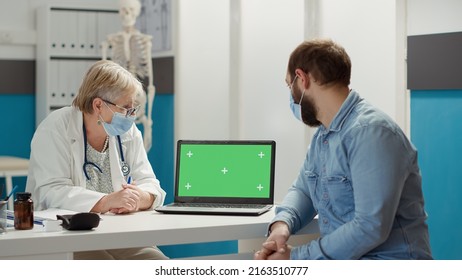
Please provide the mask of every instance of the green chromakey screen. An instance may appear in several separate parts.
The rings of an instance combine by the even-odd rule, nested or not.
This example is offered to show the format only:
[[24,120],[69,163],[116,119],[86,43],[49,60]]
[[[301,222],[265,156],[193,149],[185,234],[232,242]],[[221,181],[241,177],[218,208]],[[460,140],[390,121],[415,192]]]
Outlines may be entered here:
[[262,144],[231,144],[182,144],[180,150],[180,157],[178,163],[178,196],[191,197],[232,197],[255,198],[268,198],[270,195],[272,148],[270,144],[266,145]]

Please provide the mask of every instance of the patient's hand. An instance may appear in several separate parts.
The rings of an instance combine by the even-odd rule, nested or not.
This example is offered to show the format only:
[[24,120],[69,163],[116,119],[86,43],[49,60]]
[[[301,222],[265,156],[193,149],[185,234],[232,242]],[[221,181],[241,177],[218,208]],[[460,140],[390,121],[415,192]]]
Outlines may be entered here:
[[254,259],[260,260],[271,259],[290,259],[291,246],[287,245],[287,242],[290,236],[290,232],[288,226],[285,222],[279,221],[271,225],[271,232],[269,236],[266,241],[262,244],[262,248],[254,254]]

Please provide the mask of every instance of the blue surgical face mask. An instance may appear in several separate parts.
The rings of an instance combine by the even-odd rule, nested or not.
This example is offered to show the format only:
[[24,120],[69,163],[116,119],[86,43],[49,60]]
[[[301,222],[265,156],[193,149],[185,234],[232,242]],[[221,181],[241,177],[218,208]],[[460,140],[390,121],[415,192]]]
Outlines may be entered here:
[[301,96],[300,101],[298,104],[294,101],[292,92],[292,88],[297,77],[296,75],[290,87],[290,107],[293,114],[298,120],[303,122],[303,120],[301,114],[301,104],[305,91],[305,89],[303,92]]
[[292,112],[296,119],[302,121],[301,114],[301,106],[298,104],[296,104],[291,93],[290,94],[290,108]]
[[132,126],[135,120],[136,116],[126,116],[123,114],[116,112],[114,112],[107,106],[113,113],[113,117],[112,118],[111,123],[107,123],[100,117],[101,120],[104,128],[106,132],[109,136],[116,136],[121,135],[127,132]]

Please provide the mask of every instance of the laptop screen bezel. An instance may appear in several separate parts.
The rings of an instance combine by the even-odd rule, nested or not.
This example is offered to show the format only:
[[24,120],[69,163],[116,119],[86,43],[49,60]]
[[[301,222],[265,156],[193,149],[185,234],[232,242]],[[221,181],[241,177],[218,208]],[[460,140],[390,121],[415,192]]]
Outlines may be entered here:
[[[274,204],[274,189],[275,167],[276,146],[276,142],[272,140],[178,140],[177,143],[175,175],[174,196],[174,201],[177,203],[219,203],[242,204]],[[247,198],[225,197],[201,197],[179,196],[178,193],[179,188],[178,184],[179,180],[179,172],[181,152],[181,147],[183,144],[192,145],[198,144],[217,145],[229,144],[236,145],[271,145],[271,157],[270,180],[270,194],[268,198]]]

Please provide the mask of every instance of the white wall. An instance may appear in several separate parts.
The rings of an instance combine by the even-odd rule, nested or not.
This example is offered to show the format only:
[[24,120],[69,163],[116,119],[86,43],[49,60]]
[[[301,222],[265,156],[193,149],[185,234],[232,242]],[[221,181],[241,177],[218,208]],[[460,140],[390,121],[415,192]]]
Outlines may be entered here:
[[276,199],[279,203],[297,174],[306,150],[306,131],[304,126],[293,118],[289,109],[289,92],[284,82],[288,57],[293,48],[303,40],[304,4],[303,0],[290,1],[278,0],[247,0],[243,1],[229,0],[179,0],[178,11],[178,36],[177,55],[175,59],[175,122],[177,139],[272,139],[277,141],[276,168]]
[[461,32],[462,30],[462,1],[458,0],[407,0],[407,18],[408,36],[416,35],[440,33]]
[[351,87],[357,90],[364,98],[384,111],[397,121],[404,129],[405,125],[405,116],[404,107],[397,107],[397,105],[405,101],[404,50],[405,36],[404,6],[399,4],[402,0],[393,1],[387,0],[351,0],[347,1],[337,0],[321,0],[320,5],[320,29],[318,34],[322,37],[330,37],[345,47],[352,61],[352,72]]
[[[35,11],[34,4],[24,0],[20,1],[16,1],[0,0],[0,59],[35,59]],[[18,36],[23,37],[27,37],[30,39],[22,38],[18,43]],[[43,4],[43,2],[37,4]]]
[[[404,128],[406,123],[406,99],[404,62],[405,26],[405,3],[400,0],[348,0],[243,0],[178,0],[179,16],[175,82],[176,94],[176,138],[213,139],[273,139],[277,142],[276,171],[276,202],[280,202],[295,177],[304,158],[307,145],[312,131],[294,119],[288,107],[289,93],[284,81],[288,57],[293,49],[307,37],[315,36],[330,37],[345,47],[353,62],[352,85],[361,95],[393,117]],[[318,13],[312,14],[310,8],[316,9]]]
[[239,129],[239,137],[245,139],[273,139],[277,142],[275,188],[276,201],[280,202],[297,174],[304,158],[309,136],[303,124],[294,118],[289,108],[289,91],[285,82],[288,58],[293,49],[304,40],[304,1],[265,0],[243,0],[241,4],[241,20],[239,74],[237,81],[240,85],[237,93],[239,97],[239,113],[236,117]]
[[175,135],[176,139],[226,139],[230,138],[229,124],[230,120],[229,109],[230,87],[230,17],[229,0],[206,0],[184,1],[180,0],[178,7],[178,23],[177,52],[175,58]]

